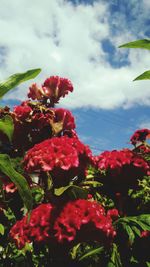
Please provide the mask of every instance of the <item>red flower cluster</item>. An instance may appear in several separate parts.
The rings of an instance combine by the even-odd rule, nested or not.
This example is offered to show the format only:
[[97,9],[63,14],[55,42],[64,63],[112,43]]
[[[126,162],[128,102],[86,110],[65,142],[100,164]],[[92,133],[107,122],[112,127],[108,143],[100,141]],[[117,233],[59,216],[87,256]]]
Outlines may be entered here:
[[76,129],[74,128],[76,127],[74,118],[69,110],[67,110],[62,108],[53,109],[55,110],[55,117],[54,121],[55,123],[57,122],[61,122],[62,124],[62,129],[65,133],[66,132]]
[[66,93],[67,95],[69,91],[72,92],[73,90],[73,86],[70,80],[66,79],[67,78],[62,78],[58,76],[51,76],[50,78],[46,79],[42,87],[39,87],[35,84],[32,85],[29,89],[28,97],[34,100],[36,99],[39,100],[46,99],[50,99],[52,106],[54,105],[52,104],[58,103],[58,102],[61,97],[65,97]]
[[26,243],[30,243],[33,241],[38,243],[43,241],[45,242],[51,238],[52,238],[51,227],[51,220],[53,207],[50,203],[48,204],[42,204],[36,208],[32,210],[29,221],[28,223],[28,219],[27,215],[21,220],[16,222],[16,224],[11,228],[10,232],[10,236],[13,240],[18,248],[20,249],[24,247]]
[[32,210],[29,222],[27,215],[21,220],[16,222],[16,224],[12,227],[10,231],[10,235],[11,239],[15,242],[16,246],[20,249],[24,247],[26,243],[30,243],[32,242],[37,243],[44,242],[55,242],[62,243],[66,241],[70,242],[71,241],[83,242],[88,241],[99,241],[103,244],[109,244],[112,240],[116,234],[116,233],[112,225],[112,221],[111,216],[105,215],[105,211],[103,207],[95,201],[90,201],[82,199],[77,199],[79,200],[72,201],[66,204],[63,209],[57,217],[56,215],[55,208],[50,204],[41,204],[36,208]]
[[148,129],[143,129],[135,131],[135,133],[131,136],[130,141],[133,145],[138,145],[136,144],[141,143],[143,142],[148,138],[150,137],[150,130]]
[[143,158],[136,154],[132,151],[128,149],[124,149],[119,151],[115,150],[111,151],[106,151],[101,154],[100,155],[95,157],[96,167],[100,170],[106,170],[106,175],[104,180],[103,178],[103,182],[111,183],[108,185],[112,187],[116,185],[123,189],[128,188],[135,185],[138,179],[143,178],[143,176],[148,174],[149,168],[148,162],[146,162]]
[[62,180],[67,178],[70,179],[78,175],[78,176],[83,175],[87,166],[91,159],[92,154],[89,148],[82,143],[75,137],[70,138],[67,136],[63,136],[59,137],[55,137],[44,141],[36,145],[28,151],[24,159],[24,164],[26,172],[45,172],[50,171],[53,178],[57,178]]
[[111,151],[106,151],[96,157],[97,167],[102,170],[115,170],[115,173],[119,173],[122,171],[122,167],[131,165],[138,168],[141,168],[146,171],[147,170],[149,169],[148,163],[142,158],[139,156],[138,156],[132,151],[128,149],[124,149],[119,151],[115,150]]
[[57,241],[61,243],[65,241],[69,241],[69,242],[74,240],[80,242],[91,241],[89,240],[95,241],[99,241],[103,244],[110,242],[116,234],[116,233],[112,225],[112,221],[110,217],[105,215],[105,212],[103,207],[95,201],[90,201],[82,199],[79,199],[74,201],[67,203],[57,219],[54,225],[54,229],[56,232],[55,236]]
[[19,106],[16,106],[13,111],[14,112],[16,117],[19,119],[23,121],[28,118],[29,118],[29,116],[32,112],[32,108],[30,107],[26,104],[25,105],[23,101],[23,104]]
[[33,104],[29,101],[25,101],[20,105],[15,107],[12,115],[14,122],[15,127],[13,141],[14,139],[14,146],[20,148],[23,144],[27,150],[29,148],[34,144],[42,141],[55,135],[66,134],[70,136],[74,136],[75,123],[74,118],[70,111],[60,108],[57,109],[53,108],[44,108],[37,104]]

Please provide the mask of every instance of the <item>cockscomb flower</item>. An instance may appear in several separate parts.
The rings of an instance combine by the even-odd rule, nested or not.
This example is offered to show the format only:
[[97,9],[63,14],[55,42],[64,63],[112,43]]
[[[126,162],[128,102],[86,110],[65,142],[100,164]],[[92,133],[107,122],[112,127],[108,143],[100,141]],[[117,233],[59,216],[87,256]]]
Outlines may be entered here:
[[79,242],[94,241],[98,241],[104,244],[111,242],[116,233],[112,225],[112,221],[110,216],[105,215],[105,210],[100,204],[95,201],[90,201],[82,199],[77,199],[79,200],[72,201],[66,204],[62,211],[56,220],[54,225],[55,237],[59,243],[69,242],[74,241]]
[[31,211],[30,220],[27,215],[21,220],[16,222],[16,224],[12,227],[10,231],[10,235],[11,239],[15,242],[16,246],[20,249],[24,247],[26,243],[36,242],[37,243],[42,242],[46,242],[47,240],[51,240],[52,236],[52,229],[51,225],[52,215],[52,210],[55,208],[49,203],[47,204],[42,204],[40,205],[36,208]]
[[44,92],[42,88],[43,87],[40,87],[35,83],[33,84],[29,87],[29,90],[28,97],[32,99],[33,100],[42,100],[42,99],[44,96]]
[[120,150],[106,151],[102,153],[98,156],[96,158],[97,163],[97,167],[102,170],[111,170],[116,172],[114,173],[119,173],[121,172],[123,167],[126,166],[132,166],[141,168],[146,171],[147,170],[149,169],[148,163],[142,158],[134,153],[134,152],[128,149],[122,149],[124,150]]
[[44,141],[36,145],[28,151],[24,159],[25,170],[30,173],[35,172],[50,172],[53,178],[58,180],[59,179],[63,180],[68,178],[69,179],[76,177],[74,176],[79,176],[84,174],[88,163],[91,161],[92,154],[89,148],[79,141],[79,139],[75,137],[62,136],[60,137],[55,137]]
[[16,106],[13,111],[17,119],[24,120],[28,118],[32,111],[31,107],[30,107],[27,105],[19,105],[21,106]]
[[144,175],[148,174],[149,169],[149,165],[148,162],[143,159],[143,158],[136,154],[132,151],[128,149],[124,149],[119,151],[115,150],[111,151],[106,151],[95,157],[96,166],[100,171],[104,170],[106,175],[102,179],[104,183],[108,183],[110,188],[112,186],[119,186],[119,188],[115,187],[117,191],[120,188],[125,189],[136,184],[137,184],[138,179],[143,178]]
[[109,211],[108,209],[107,216],[109,217],[114,221],[118,219],[119,215],[119,213],[117,209],[110,209]]
[[66,79],[67,78],[62,78],[58,76],[51,76],[50,78],[46,79],[42,87],[45,95],[45,97],[50,98],[53,103],[57,103],[59,101],[60,97],[65,97],[66,94],[73,91],[73,86],[70,80]]
[[75,128],[76,127],[74,118],[71,112],[68,110],[62,108],[58,108],[56,109],[55,110],[55,117],[54,122],[62,122],[63,127],[63,131],[65,131],[74,130]]
[[34,100],[44,100],[49,99],[50,101],[49,107],[50,106],[54,106],[55,103],[59,103],[58,102],[61,97],[65,97],[68,93],[73,91],[73,86],[70,80],[66,79],[67,78],[62,78],[58,76],[52,76],[47,79],[46,79],[41,87],[38,87],[37,84],[33,84],[29,89],[28,97]]
[[142,143],[148,138],[150,138],[150,130],[148,129],[143,129],[135,131],[135,133],[131,136],[130,141],[133,145],[138,145],[136,144]]

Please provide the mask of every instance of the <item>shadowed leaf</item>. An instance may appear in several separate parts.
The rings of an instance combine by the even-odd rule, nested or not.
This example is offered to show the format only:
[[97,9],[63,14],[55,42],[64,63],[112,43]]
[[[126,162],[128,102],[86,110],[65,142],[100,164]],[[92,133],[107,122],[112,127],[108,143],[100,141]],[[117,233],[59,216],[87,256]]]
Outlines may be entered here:
[[5,134],[8,138],[10,142],[12,141],[13,131],[14,133],[14,129],[13,118],[12,120],[11,116],[7,115],[6,116],[0,119],[0,131]]
[[0,154],[0,171],[4,174],[9,177],[11,181],[15,184],[22,199],[24,203],[24,204],[28,210],[31,210],[32,208],[32,194],[29,187],[27,182],[25,178],[13,168],[10,160],[9,156],[5,154]]

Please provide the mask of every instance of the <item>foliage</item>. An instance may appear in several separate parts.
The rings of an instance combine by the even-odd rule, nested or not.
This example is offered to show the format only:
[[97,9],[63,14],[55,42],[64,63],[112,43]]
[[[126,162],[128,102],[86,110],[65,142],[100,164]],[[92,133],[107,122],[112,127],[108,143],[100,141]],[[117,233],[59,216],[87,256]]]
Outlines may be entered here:
[[[123,48],[138,48],[150,50],[150,40],[144,39],[143,40],[139,40],[127,43],[120,46],[118,47]],[[145,80],[150,79],[150,70],[146,71],[134,79],[134,81],[139,80]]]
[[[81,142],[75,130],[75,121],[71,112],[65,109],[56,107],[62,97],[73,91],[73,85],[68,79],[55,76],[51,76],[40,86],[35,83],[29,87],[28,99],[17,106],[11,112],[8,107],[0,108],[0,266],[25,266],[42,267],[51,266],[108,267],[115,267],[150,266],[149,253],[147,249],[150,245],[150,155],[150,148],[146,141],[150,133],[149,129],[138,130],[132,136],[130,141],[135,148],[103,152],[96,156],[92,155],[90,148]],[[21,82],[36,76],[41,70],[29,70],[23,74],[17,74],[12,76],[0,86],[2,96]]]

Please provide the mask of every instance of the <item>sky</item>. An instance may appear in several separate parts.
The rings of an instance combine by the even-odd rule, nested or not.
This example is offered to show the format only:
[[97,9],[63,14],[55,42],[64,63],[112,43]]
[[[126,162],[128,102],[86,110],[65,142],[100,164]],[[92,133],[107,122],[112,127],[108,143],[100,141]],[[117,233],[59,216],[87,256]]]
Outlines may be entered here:
[[7,94],[1,102],[1,105],[14,105],[25,99],[30,84],[34,82],[42,84],[45,79],[50,76],[57,75],[71,79],[74,86],[74,92],[70,94],[60,102],[60,106],[70,109],[74,115],[76,120],[77,130],[80,138],[84,143],[89,144],[95,154],[99,154],[105,150],[120,149],[126,147],[132,147],[129,143],[130,136],[138,129],[146,128],[150,128],[150,81],[139,81],[133,82],[133,79],[150,68],[150,55],[149,51],[140,49],[124,49],[118,48],[121,44],[136,40],[150,37],[150,0],[56,0],[6,0],[0,0],[0,81],[15,73],[22,72],[34,68],[42,68],[42,72],[35,79],[25,83]]

